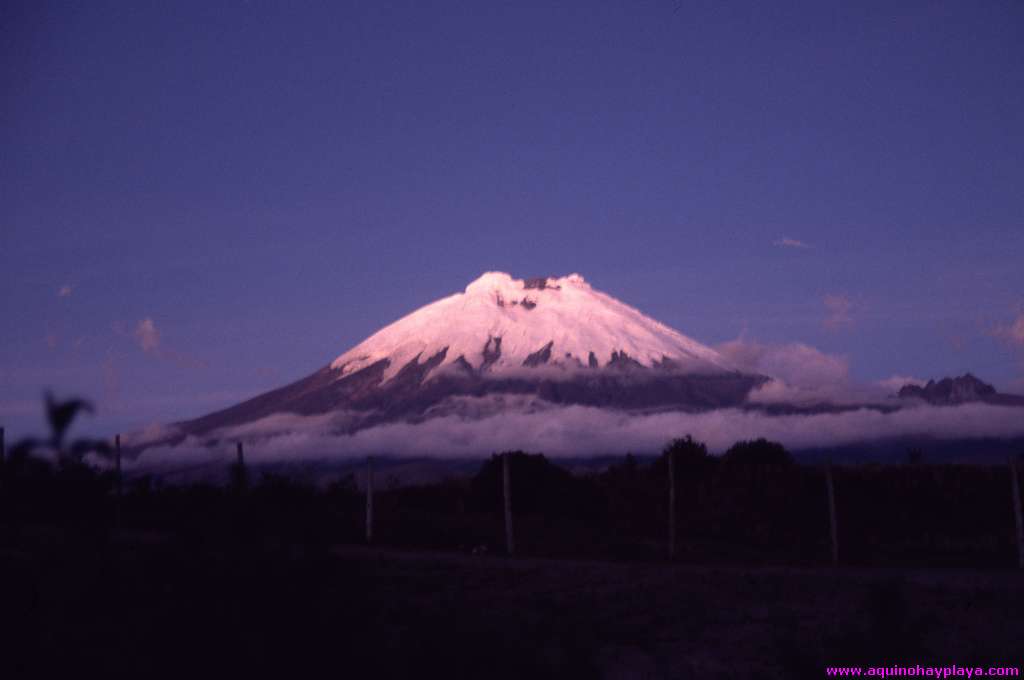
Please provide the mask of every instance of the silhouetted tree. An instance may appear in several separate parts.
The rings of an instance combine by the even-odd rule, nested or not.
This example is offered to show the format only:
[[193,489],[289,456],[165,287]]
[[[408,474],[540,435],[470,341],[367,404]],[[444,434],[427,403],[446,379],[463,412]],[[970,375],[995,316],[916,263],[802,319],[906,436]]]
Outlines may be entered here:
[[722,459],[725,464],[758,464],[789,465],[793,463],[793,457],[784,446],[780,443],[760,438],[753,441],[739,441],[727,450]]
[[58,521],[63,524],[86,530],[77,535],[90,535],[90,531],[103,526],[108,493],[114,487],[111,473],[101,473],[85,462],[85,457],[92,452],[107,457],[112,449],[105,441],[84,438],[68,441],[68,431],[78,414],[92,411],[91,405],[80,399],[57,401],[47,392],[44,401],[46,416],[50,429],[49,437],[45,439],[30,437],[15,443],[2,473],[6,496],[13,501],[17,516]]
[[652,473],[657,477],[666,477],[668,468],[668,458],[670,454],[674,456],[674,464],[677,477],[693,478],[711,470],[717,462],[715,458],[709,454],[705,443],[695,440],[690,434],[684,437],[673,439],[663,448],[661,456],[655,460],[651,467]]
[[685,438],[678,438],[671,441],[663,450],[662,457],[666,457],[670,454],[674,455],[674,461],[676,466],[689,466],[706,464],[711,460],[706,445],[702,442],[694,440],[691,435],[686,435]]
[[112,449],[107,441],[80,437],[69,444],[65,442],[68,430],[79,413],[92,413],[94,409],[89,401],[75,398],[64,401],[56,401],[51,393],[47,392],[44,399],[47,421],[50,427],[50,437],[46,441],[31,437],[20,440],[12,449],[11,454],[12,461],[23,461],[32,455],[50,451],[55,457],[57,462],[63,466],[81,464],[88,453],[95,453],[108,458],[112,453]]
[[551,462],[542,454],[529,454],[519,450],[505,454],[496,454],[485,462],[471,483],[471,498],[476,507],[496,511],[501,508],[502,468],[501,455],[510,455],[509,464],[512,485],[513,509],[514,513],[534,513],[543,514],[555,512],[562,516],[587,516],[600,511],[600,501],[592,484],[586,479],[575,476],[564,468]]

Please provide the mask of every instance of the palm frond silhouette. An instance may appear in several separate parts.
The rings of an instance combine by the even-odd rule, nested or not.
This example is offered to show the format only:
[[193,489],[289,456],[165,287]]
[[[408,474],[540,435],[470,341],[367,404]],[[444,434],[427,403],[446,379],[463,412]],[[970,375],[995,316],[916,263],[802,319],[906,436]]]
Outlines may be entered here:
[[23,458],[48,450],[55,456],[58,463],[65,464],[80,464],[90,452],[106,458],[112,454],[113,450],[109,443],[102,439],[82,438],[66,443],[68,432],[72,424],[80,413],[94,413],[95,409],[89,400],[77,398],[57,400],[49,390],[44,397],[44,403],[46,418],[50,428],[50,436],[46,440],[30,437],[22,439],[13,446],[11,452],[12,459]]
[[58,402],[54,398],[52,392],[46,392],[45,397],[45,403],[47,419],[51,429],[51,446],[59,453],[64,451],[63,445],[65,436],[71,424],[80,412],[94,413],[94,408],[91,403],[85,400],[76,398]]

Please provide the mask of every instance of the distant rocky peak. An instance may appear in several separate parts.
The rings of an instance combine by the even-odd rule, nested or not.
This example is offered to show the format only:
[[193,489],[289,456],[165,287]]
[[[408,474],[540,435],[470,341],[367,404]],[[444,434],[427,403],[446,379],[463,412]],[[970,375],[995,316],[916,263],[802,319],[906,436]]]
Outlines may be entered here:
[[914,398],[921,399],[933,404],[956,404],[983,401],[997,394],[996,389],[991,385],[984,382],[968,372],[967,374],[954,378],[946,377],[938,381],[930,380],[923,386],[909,384],[902,387],[897,395],[901,398]]

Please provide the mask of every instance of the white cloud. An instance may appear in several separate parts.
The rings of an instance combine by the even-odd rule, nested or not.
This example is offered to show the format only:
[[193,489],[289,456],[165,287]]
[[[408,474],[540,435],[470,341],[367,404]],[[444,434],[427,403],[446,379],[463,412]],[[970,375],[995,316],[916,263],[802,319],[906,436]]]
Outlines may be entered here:
[[785,247],[799,249],[810,249],[812,246],[800,240],[784,237],[775,241],[773,245],[780,247]]
[[850,375],[849,361],[846,356],[828,354],[803,343],[773,345],[740,339],[720,344],[716,349],[743,371],[761,374],[774,379],[750,393],[749,400],[755,403],[785,403],[801,405],[828,403],[843,405],[885,404],[897,389],[908,382],[925,384],[917,379],[898,376],[872,384],[861,384],[853,381]]
[[792,385],[804,387],[813,387],[828,384],[844,383],[848,380],[849,366],[847,357],[827,354],[815,348],[802,343],[791,343],[780,345],[773,345],[740,339],[718,345],[715,349],[725,356],[742,370],[758,373],[782,380]]
[[[330,459],[351,460],[372,454],[398,457],[483,458],[494,452],[513,449],[536,451],[559,457],[583,457],[626,452],[655,453],[670,439],[690,433],[718,454],[738,440],[765,437],[795,449],[853,444],[867,440],[923,434],[939,439],[985,436],[1007,437],[1024,435],[1024,421],[1018,408],[969,403],[956,407],[914,406],[887,413],[866,408],[838,413],[774,416],[758,412],[729,409],[700,413],[675,412],[639,415],[584,406],[552,407],[529,411],[507,411],[477,420],[450,415],[415,423],[394,423],[366,429],[350,435],[337,434],[338,416],[313,416],[279,415],[239,428],[228,428],[216,434],[226,441],[245,439],[247,460],[258,462]],[[134,464],[140,467],[188,465],[197,461],[230,459],[231,446],[208,448],[192,437],[177,447],[162,446],[146,450]]]
[[134,337],[144,352],[151,354],[158,354],[160,345],[160,335],[152,319],[148,317],[138,322],[134,331]]

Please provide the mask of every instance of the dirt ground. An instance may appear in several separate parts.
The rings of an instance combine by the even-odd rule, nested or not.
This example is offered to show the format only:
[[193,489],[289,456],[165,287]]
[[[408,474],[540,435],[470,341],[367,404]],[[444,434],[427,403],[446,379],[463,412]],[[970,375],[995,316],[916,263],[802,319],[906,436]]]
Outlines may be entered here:
[[824,666],[849,662],[876,665],[931,663],[970,665],[1020,664],[1024,658],[1024,574],[1011,571],[749,568],[666,565],[631,565],[413,553],[346,548],[336,552],[375,571],[377,587],[399,579],[417,609],[440,612],[470,607],[485,619],[545,619],[561,633],[537,654],[554,662],[577,652],[599,678],[715,678],[824,677]]
[[99,543],[46,534],[8,544],[0,558],[5,649],[0,658],[0,677],[45,677],[68,672],[102,673],[106,677],[176,677],[214,674],[295,676],[499,678],[820,678],[832,664],[900,664],[1021,665],[1024,646],[1024,574],[1014,571],[705,567],[689,565],[600,563],[401,551],[379,548],[189,544],[140,535]]

